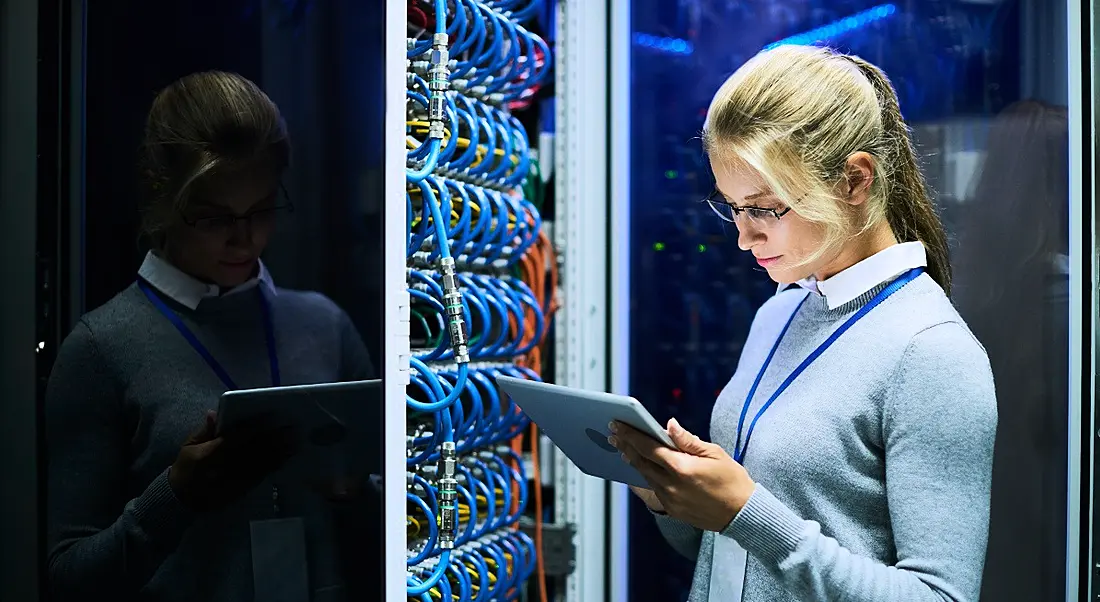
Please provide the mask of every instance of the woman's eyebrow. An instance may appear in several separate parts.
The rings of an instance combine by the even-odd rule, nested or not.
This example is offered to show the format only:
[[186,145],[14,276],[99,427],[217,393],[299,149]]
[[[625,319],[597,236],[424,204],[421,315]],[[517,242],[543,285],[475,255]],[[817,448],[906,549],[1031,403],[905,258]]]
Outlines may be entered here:
[[[751,201],[772,197],[774,194],[769,191],[759,191],[745,196],[742,200],[742,206],[748,206]],[[734,205],[738,205],[720,190],[718,190],[719,194],[724,198],[727,204]]]

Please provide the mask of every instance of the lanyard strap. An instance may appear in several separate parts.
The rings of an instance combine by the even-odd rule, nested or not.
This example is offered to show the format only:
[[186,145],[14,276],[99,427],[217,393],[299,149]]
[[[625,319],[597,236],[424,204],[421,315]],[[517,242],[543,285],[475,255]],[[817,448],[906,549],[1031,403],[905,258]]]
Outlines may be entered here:
[[[194,349],[205,361],[212,370],[223,382],[228,390],[235,390],[239,388],[226,371],[197,337],[184,323],[180,316],[170,308],[148,283],[139,279],[138,285],[145,295],[164,317],[169,320]],[[280,386],[281,380],[278,358],[275,343],[274,326],[269,302],[261,287],[259,291],[265,334],[265,341],[268,353],[271,378],[273,386]]]
[[910,270],[890,283],[848,319],[794,369],[758,411],[753,419],[745,436],[744,447],[741,446],[742,429],[752,400],[758,387],[780,344],[802,306],[812,293],[807,293],[797,306],[780,333],[758,374],[747,396],[740,414],[734,458],[739,463],[743,463],[753,431],[759,419],[786,388],[846,331],[859,320],[893,294],[924,272],[923,266]]

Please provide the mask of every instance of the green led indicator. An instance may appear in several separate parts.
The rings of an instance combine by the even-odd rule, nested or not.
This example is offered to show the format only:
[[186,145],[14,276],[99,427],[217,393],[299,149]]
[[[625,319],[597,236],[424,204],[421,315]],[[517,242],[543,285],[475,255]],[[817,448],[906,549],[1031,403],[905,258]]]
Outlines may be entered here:
[[666,170],[665,175],[666,179],[676,179],[678,176],[678,171],[676,170]]
[[654,243],[653,247],[655,251],[661,251],[665,249],[665,243],[661,242],[656,242],[658,243]]
[[699,252],[701,253],[705,252],[707,248],[705,244],[699,244],[698,247],[697,246]]

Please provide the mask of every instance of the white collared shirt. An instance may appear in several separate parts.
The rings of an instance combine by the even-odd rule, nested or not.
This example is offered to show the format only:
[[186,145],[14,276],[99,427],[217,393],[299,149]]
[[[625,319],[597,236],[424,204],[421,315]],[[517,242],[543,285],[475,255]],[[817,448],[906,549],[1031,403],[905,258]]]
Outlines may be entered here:
[[262,284],[271,295],[277,294],[274,282],[261,260],[257,276],[240,285],[224,291],[218,285],[204,283],[185,273],[150,250],[146,256],[138,272],[139,276],[167,297],[189,309],[195,310],[204,298],[235,294],[250,290]]
[[[811,276],[796,283],[800,287],[825,297],[827,307],[831,310],[843,306],[879,285],[897,277],[913,268],[927,266],[927,254],[923,243],[917,241],[893,245],[849,267],[828,279],[817,281],[815,277]],[[784,288],[781,284],[780,291]]]

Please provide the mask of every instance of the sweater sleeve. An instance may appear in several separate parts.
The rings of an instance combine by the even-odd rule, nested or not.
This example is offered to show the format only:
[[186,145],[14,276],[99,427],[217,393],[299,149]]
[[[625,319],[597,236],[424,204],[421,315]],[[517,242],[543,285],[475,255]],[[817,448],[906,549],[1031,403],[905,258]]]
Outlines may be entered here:
[[762,563],[801,601],[850,600],[860,602],[887,602],[897,600],[916,602],[966,602],[978,600],[987,543],[993,446],[997,419],[993,381],[986,354],[961,324],[947,323],[929,328],[911,339],[886,394],[882,423],[886,468],[886,489],[897,559],[893,565],[852,553],[822,532],[819,524],[800,517],[759,483],[747,504],[721,534],[736,540]]
[[659,514],[651,511],[655,518],[658,527],[663,537],[676,552],[690,560],[694,561],[698,559],[700,548],[702,541],[703,531],[685,522],[671,517],[666,514]]
[[342,309],[338,309],[339,313],[341,345],[341,358],[340,375],[342,380],[350,381],[365,380],[377,378],[377,373],[368,350],[363,341],[361,335],[348,315]]
[[45,414],[48,461],[48,578],[53,601],[129,599],[147,583],[178,544],[192,519],[192,514],[183,507],[170,489],[166,470],[153,480],[137,498],[126,500],[129,435],[119,395],[88,326],[81,321],[62,346],[47,386]]

